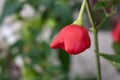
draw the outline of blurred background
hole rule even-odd
[[[73,56],[68,55],[67,53],[62,50],[52,50],[49,46],[50,43],[60,29],[66,25],[70,24],[75,20],[78,15],[79,10],[81,5],[81,0],[0,0],[0,80],[96,80],[96,72],[95,59],[93,45],[93,36],[90,30],[88,29],[90,28],[89,21],[86,12],[84,16],[85,25],[89,32],[91,38],[92,44],[90,48],[81,54]],[[114,53],[113,49],[112,48],[112,41],[110,33],[111,28],[110,19],[108,19],[101,29],[100,33],[99,34],[100,51],[103,52],[110,53]],[[106,61],[105,59],[101,58],[102,75],[102,79],[105,80],[120,80],[120,75],[116,68]],[[101,16],[97,17],[98,23],[99,21],[99,17],[105,17],[100,12]],[[119,7],[116,7],[116,8],[119,14]],[[114,19],[116,20],[116,15]],[[118,18],[120,19],[117,15],[117,20]]]

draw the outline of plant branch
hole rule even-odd
[[[105,17],[102,21],[97,27],[99,29],[109,17],[110,16],[105,16]]]
[[[87,0],[86,5],[86,7],[88,15],[92,28],[95,29],[95,25],[93,21],[93,19],[92,10],[91,12],[89,1]]]
[[[92,28],[92,29],[94,36],[94,44],[95,48],[94,52],[95,50],[96,61],[97,75],[97,80],[101,80],[101,72],[100,59],[99,54],[98,56],[99,50],[98,37],[98,30],[95,24],[94,23],[94,22],[91,9],[89,2],[89,0],[87,0],[86,5],[87,10],[90,21]]]

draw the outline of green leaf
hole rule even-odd
[[[10,15],[18,11],[22,8],[23,2],[19,2],[15,0],[6,0],[5,4],[4,5],[2,13],[0,17],[0,22],[1,24],[4,18],[5,17]]]
[[[98,54],[107,60],[114,66],[119,69],[120,69],[120,56],[119,55],[115,55],[105,54],[101,53],[103,54]]]
[[[93,9],[95,10],[99,10],[103,9],[107,7],[107,4],[104,2],[99,2],[95,4]]]
[[[65,73],[68,73],[69,71],[70,66],[69,68],[70,65],[70,55],[64,51],[63,50],[59,50],[59,52],[58,57],[62,65],[62,68]]]
[[[102,53],[99,55],[106,59],[110,61],[120,63],[120,56],[118,55],[105,54]]]

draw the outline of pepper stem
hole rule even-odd
[[[83,0],[83,1],[79,14],[78,18],[72,23],[75,24],[82,26],[83,24],[83,15],[86,3],[86,0]]]

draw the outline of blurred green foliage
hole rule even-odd
[[[51,50],[49,46],[50,42],[59,30],[64,26],[68,24],[71,24],[73,20],[73,13],[77,8],[79,11],[80,5],[80,3],[72,4],[67,0],[22,0],[24,1],[16,0],[5,0],[2,13],[0,17],[0,23],[2,24],[5,18],[12,15],[13,16],[15,16],[15,21],[21,21],[22,23],[21,29],[19,32],[20,36],[21,36],[14,44],[8,45],[7,49],[6,50],[6,55],[2,56],[4,54],[3,51],[4,50],[1,50],[0,59],[0,80],[69,80],[70,63],[70,56],[65,52],[61,50],[60,50],[56,52]],[[23,18],[20,14],[24,7],[22,6],[26,5],[26,4],[30,6],[34,9],[35,13],[33,17]],[[43,40],[42,37],[44,28],[47,29],[49,29],[51,32],[47,34],[50,34],[48,40]],[[20,68],[16,63],[15,65],[15,58],[19,56],[20,56],[24,64]],[[15,69],[11,70],[11,69],[13,65],[19,67],[17,70],[21,72],[16,72],[21,74],[19,75],[21,76],[15,77],[13,74],[12,76],[12,71],[15,71]],[[57,60],[53,58],[55,53],[58,61],[57,64],[55,64],[53,63]],[[61,54],[56,54],[57,52]],[[43,9],[42,11],[40,10]]]

